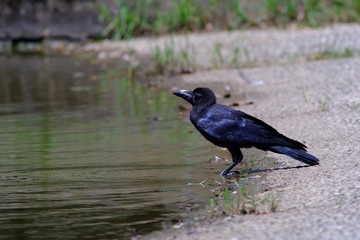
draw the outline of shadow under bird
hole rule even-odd
[[[221,176],[226,176],[232,168],[242,161],[243,157],[240,148],[247,148],[254,147],[266,151],[271,151],[277,153],[286,155],[309,165],[319,165],[319,159],[307,152],[305,145],[295,140],[289,138],[281,134],[275,129],[266,123],[241,111],[233,109],[225,105],[217,104],[214,92],[208,88],[197,88],[193,91],[187,90],[176,90],[173,94],[184,99],[192,105],[192,109],[190,113],[190,120],[195,127],[207,140],[216,145],[222,147],[227,148],[231,154],[233,163],[220,173]]]

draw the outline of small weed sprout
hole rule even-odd
[[[238,67],[239,64],[238,59],[239,54],[240,50],[241,49],[237,46],[238,47],[234,47],[232,50],[231,66]]]
[[[175,54],[174,43],[172,39],[169,43],[165,43],[164,47],[162,49],[158,46],[156,46],[153,54],[153,58],[155,62],[155,67],[157,72],[163,73],[168,71],[174,64],[175,62]]]
[[[268,199],[268,210],[271,212],[276,212],[276,211],[278,208],[279,202],[278,198],[277,198],[274,196],[270,196]]]
[[[279,204],[279,199],[275,196],[265,196],[261,194],[259,195],[252,194],[247,191],[246,185],[235,182],[237,185],[237,189],[233,190],[228,185],[216,197],[209,199],[209,210],[211,217],[223,215],[250,214],[269,213],[277,211]]]
[[[163,48],[156,46],[153,52],[152,57],[154,61],[155,72],[159,73],[180,72],[192,72],[195,68],[193,51],[191,51],[191,47],[187,39],[185,46],[179,49],[176,49],[175,44],[172,38],[171,41],[166,43]]]
[[[249,63],[251,63],[249,50],[247,48],[243,48],[243,54],[245,58],[245,63],[251,64]]]
[[[232,212],[233,210],[234,204],[233,206],[234,201],[233,203],[233,197],[231,192],[228,187],[226,187],[224,193],[223,191],[223,196],[227,212]]]
[[[330,108],[331,98],[327,96],[322,99],[319,99],[318,102],[320,111],[325,112],[323,111],[328,111]]]
[[[223,66],[225,62],[223,55],[222,50],[223,45],[220,43],[218,42],[214,44],[214,49],[212,61],[215,68],[217,68]]]
[[[329,50],[325,50],[318,53],[311,57],[313,58],[310,59],[317,60],[327,59],[342,58],[351,57],[355,55],[356,52],[355,52],[348,48],[345,48],[339,51]]]
[[[218,200],[214,198],[210,198],[209,201],[209,205],[210,211],[209,209],[210,215],[211,217],[215,217],[217,216],[218,206],[219,205]]]
[[[302,94],[303,100],[304,98],[305,103],[308,103],[308,97],[307,99],[306,89],[304,85],[301,85],[300,89]]]
[[[257,200],[255,196],[251,196],[250,205],[249,210],[248,208],[248,213],[252,214],[257,213],[257,207],[258,203],[257,205]]]

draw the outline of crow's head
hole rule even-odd
[[[188,90],[178,90],[174,92],[173,93],[173,94],[182,98],[187,101],[194,106],[205,107],[212,106],[210,105],[216,104],[216,98],[214,93],[211,89],[207,88],[197,88],[192,91]]]

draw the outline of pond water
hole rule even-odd
[[[5,239],[127,239],[135,232],[143,234],[163,227],[163,223],[177,218],[191,206],[205,205],[210,195],[210,187],[197,184],[209,177],[220,180],[217,174],[226,165],[215,166],[208,164],[208,159],[219,151],[205,142],[199,134],[192,133],[190,124],[182,119],[174,110],[179,100],[167,91],[144,87],[136,82],[119,77],[118,71],[110,71],[96,65],[62,57],[22,56],[0,56],[0,238]]]

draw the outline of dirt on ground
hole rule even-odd
[[[266,173],[262,184],[267,186],[265,194],[272,194],[280,201],[275,212],[263,214],[236,215],[181,227],[167,229],[142,237],[142,239],[265,239],[360,239],[360,144],[360,58],[357,53],[360,49],[360,25],[338,25],[320,29],[259,30],[197,34],[187,35],[188,44],[197,51],[195,63],[201,70],[171,78],[168,85],[191,89],[198,86],[208,86],[216,90],[220,95],[224,93],[224,86],[230,89],[233,99],[241,99],[255,103],[241,107],[242,110],[265,121],[283,133],[290,137],[306,143],[309,151],[320,159],[320,166],[270,171]],[[214,44],[219,43],[224,47],[224,59],[229,59],[233,47],[239,44],[249,52],[247,57],[255,64],[249,68],[239,62],[236,68],[230,66],[214,67],[209,59],[214,49]],[[154,39],[141,39],[128,42],[94,45],[88,45],[86,49],[111,49],[106,54],[129,47],[141,54],[150,54],[153,45],[165,42],[170,36]],[[299,163],[283,155],[273,155],[287,166],[295,166]],[[177,35],[174,41],[183,37]],[[321,56],[326,52],[326,57]]]

